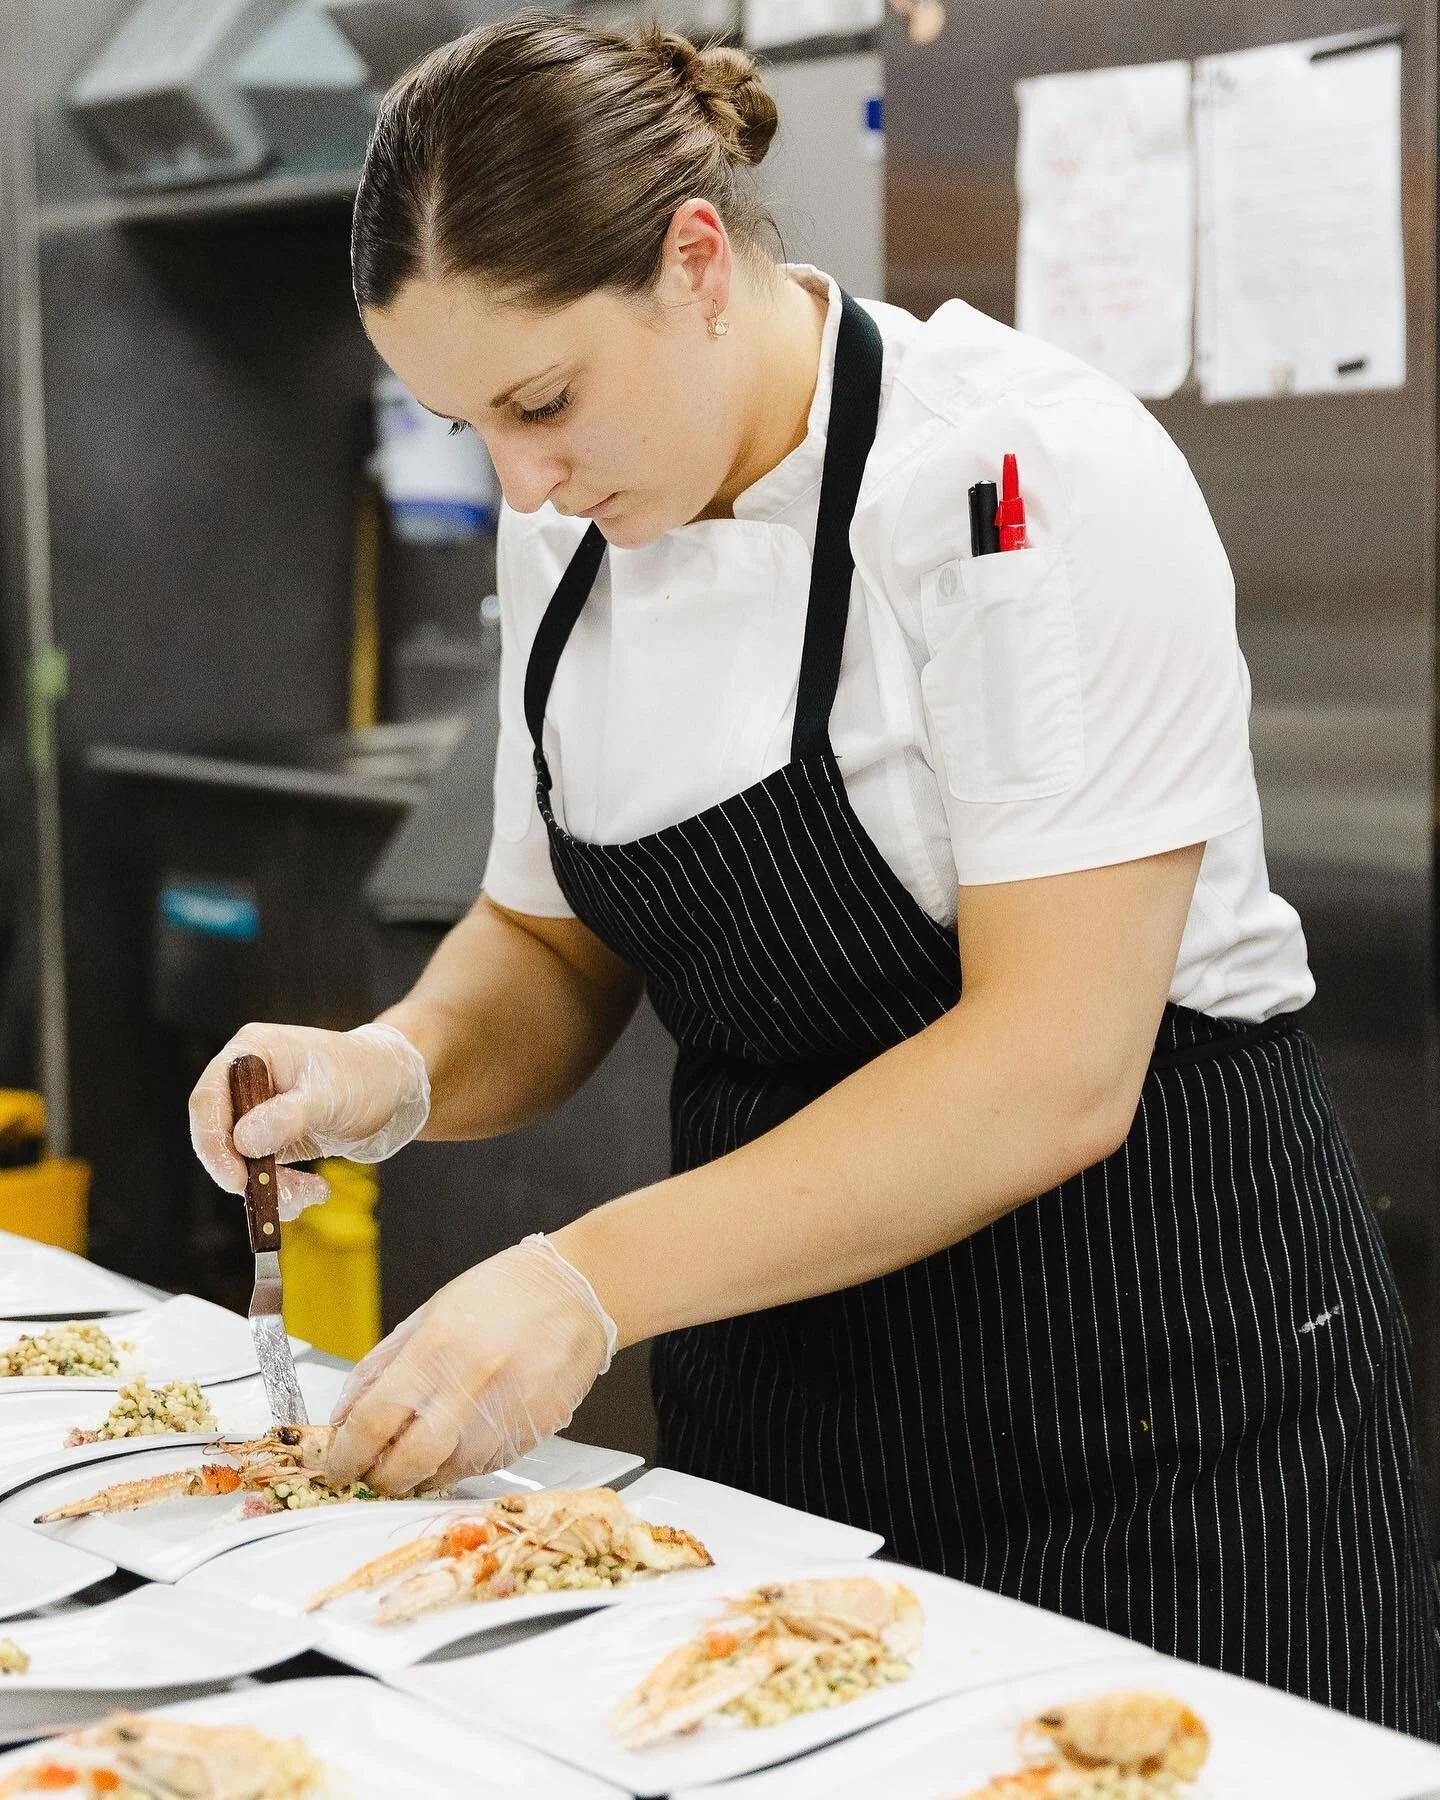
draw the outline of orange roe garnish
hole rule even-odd
[[[451,1527],[445,1535],[445,1554],[452,1556],[476,1550],[489,1542],[493,1535],[493,1528],[488,1522],[462,1521]]]
[[[47,1763],[41,1765],[32,1772],[31,1785],[37,1791],[55,1791],[75,1785],[79,1779],[78,1773],[75,1769],[55,1763]]]

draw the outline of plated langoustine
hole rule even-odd
[[[117,1712],[95,1727],[75,1734],[66,1743],[84,1754],[75,1768],[56,1760],[22,1768],[0,1783],[0,1797],[63,1792],[69,1787],[80,1792],[145,1796],[147,1800],[310,1800],[326,1791],[326,1771],[298,1739],[274,1740],[247,1726],[204,1726]]]
[[[1076,1702],[1041,1713],[1020,1727],[1020,1746],[1032,1766],[1013,1774],[999,1776],[963,1800],[1091,1800],[1121,1792],[1140,1800],[1169,1800],[1198,1775],[1208,1756],[1210,1735],[1195,1711],[1172,1696],[1150,1691],[1127,1691]]]
[[[598,1489],[506,1496],[367,1563],[310,1598],[306,1609],[313,1611],[353,1593],[399,1583],[378,1599],[376,1624],[403,1624],[451,1605],[500,1599],[522,1594],[598,1589],[621,1585],[638,1577],[710,1565],[712,1560],[702,1543],[686,1532],[637,1518],[611,1489]]]
[[[639,1749],[668,1736],[691,1732],[720,1715],[746,1726],[776,1725],[800,1713],[840,1705],[910,1676],[923,1634],[923,1609],[910,1588],[866,1577],[802,1579],[759,1588],[727,1605],[725,1613],[695,1639],[671,1652],[614,1711],[610,1726],[628,1748]]]
[[[245,1516],[256,1516],[347,1499],[376,1499],[379,1494],[361,1482],[337,1490],[326,1485],[323,1471],[335,1428],[328,1426],[282,1425],[256,1440],[216,1443],[216,1450],[233,1459],[230,1463],[208,1463],[142,1479],[114,1484],[37,1516],[35,1523],[49,1523],[103,1513],[127,1511],[168,1500],[246,1492]]]

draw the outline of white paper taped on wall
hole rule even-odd
[[[760,48],[833,36],[845,36],[873,31],[883,20],[885,0],[745,0],[743,21],[744,39],[749,48]]]
[[[1195,114],[1199,185],[1197,364],[1203,396],[1212,401],[1403,386],[1405,378],[1405,303],[1401,206],[1401,50],[1398,31],[1287,44],[1203,59],[1196,65]]]
[[[1191,65],[1175,62],[1043,76],[1017,83],[1020,126],[1017,176],[1021,205],[1016,314],[1018,328],[1064,348],[1146,398],[1166,397],[1181,385],[1190,367],[1194,278],[1194,188],[1190,122]]]

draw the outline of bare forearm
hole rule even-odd
[[[437,1140],[495,1136],[543,1117],[571,1095],[601,1061],[632,1012],[639,988],[613,966],[578,967],[483,896],[471,913],[450,932],[409,995],[382,1017],[403,1032],[424,1055],[431,1083],[432,1111],[422,1137]]]
[[[1110,1153],[1127,1134],[1150,1060],[1202,854],[1199,845],[1129,864],[1027,882],[959,890],[957,924],[966,985],[961,1003],[935,1024],[880,1056],[756,1142],[692,1172],[613,1202],[557,1233],[556,1246],[590,1277],[625,1341],[835,1290],[893,1271],[955,1243]]]
[[[671,1329],[776,1305],[877,1277],[955,1243],[1108,1153],[1124,1134],[1143,1072],[1132,1068],[1100,1070],[1064,1060],[965,1002],[936,1025],[879,1057],[763,1138],[705,1167],[612,1202],[556,1234],[555,1245],[590,1277],[626,1344]]]

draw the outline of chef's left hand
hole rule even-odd
[[[340,1426],[327,1459],[327,1478],[337,1485],[362,1479],[387,1495],[401,1495],[507,1466],[566,1424],[596,1379],[609,1367],[617,1332],[587,1279],[538,1235],[491,1258],[448,1283],[356,1365],[343,1391],[332,1421]]]

